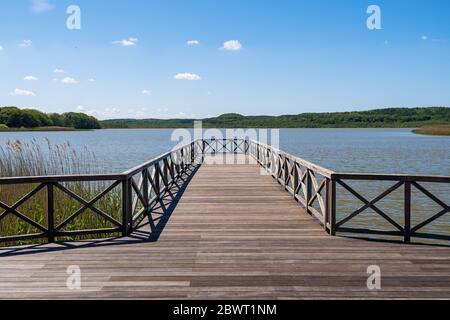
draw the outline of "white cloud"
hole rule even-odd
[[[30,40],[23,40],[19,45],[20,48],[28,48],[32,46],[32,41]]]
[[[232,40],[224,42],[223,47],[221,48],[222,50],[231,51],[240,51],[243,47],[241,43],[237,40]]]
[[[37,81],[38,79],[37,77],[33,76],[29,75],[31,76],[26,76],[24,77],[24,81]]]
[[[0,48],[0,52],[4,50],[4,49],[1,45]]]
[[[95,117],[101,120],[108,119],[131,118],[141,119],[150,118],[170,119],[177,118],[194,118],[198,117],[194,114],[181,112],[170,111],[168,107],[152,107],[148,106],[144,107],[142,106],[128,107],[123,109],[115,107],[91,107],[83,105],[79,105],[74,108],[74,112],[81,112]]]
[[[47,1],[49,0],[33,0],[31,10],[36,13],[40,13],[49,11],[55,8],[54,7],[54,6]]]
[[[189,40],[188,42],[187,40],[187,45],[192,46],[198,45],[201,43],[197,40]]]
[[[422,37],[421,35],[421,40],[425,41],[428,40],[428,36],[423,35]]]
[[[100,119],[106,119],[115,118],[119,116],[121,111],[119,108],[113,107],[108,107],[100,110],[100,109],[91,108],[83,106],[78,106],[76,109],[77,112],[82,112],[88,115],[90,115]]]
[[[192,113],[188,114],[184,112],[180,111],[170,116],[169,118],[174,119],[186,119],[191,118],[189,119],[196,118],[196,115]]]
[[[126,47],[132,46],[136,46],[139,39],[131,37],[130,38],[122,40],[112,42],[114,44],[120,45]]]
[[[19,89],[16,88],[14,91],[10,92],[10,95],[13,96],[24,96],[33,97],[37,95],[33,92],[25,90]]]
[[[56,69],[52,72],[57,73],[61,74],[66,72],[62,69],[56,68],[58,69]]]
[[[74,78],[68,77],[66,77],[62,79],[61,82],[61,83],[66,84],[76,84],[78,83]]]
[[[142,93],[144,95],[151,95],[151,91],[149,90],[142,90],[141,94]]]
[[[186,73],[179,73],[174,76],[175,81],[176,80],[181,80],[196,81],[201,80],[201,78],[200,76],[196,74]]]
[[[94,78],[91,78],[87,80],[92,83],[96,81],[95,80]]]

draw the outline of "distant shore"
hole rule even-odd
[[[193,128],[196,121],[202,121],[203,128],[322,128],[420,128],[425,126],[440,125],[448,125],[450,117],[450,108],[446,107],[430,107],[426,108],[396,108],[380,109],[365,111],[322,113],[306,113],[294,115],[268,116],[247,116],[235,113],[224,114],[217,117],[198,119],[123,119],[101,120],[100,124],[102,128],[153,128]]]
[[[424,135],[444,136],[450,136],[450,125],[437,125],[435,126],[426,126],[422,128],[413,130],[414,133]]]
[[[60,132],[69,131],[67,132],[74,131],[87,131],[85,130],[81,130],[73,128],[61,127],[39,127],[35,128],[0,128],[0,132]]]

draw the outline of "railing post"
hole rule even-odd
[[[48,242],[52,244],[55,240],[55,235],[54,214],[54,187],[53,183],[48,183],[47,186],[47,214]]]
[[[311,214],[310,210],[310,206],[309,203],[312,196],[312,185],[311,172],[308,168],[307,170],[306,185],[307,190],[306,199],[306,209],[308,214]]]
[[[127,178],[122,181],[122,236],[126,237],[130,234],[132,221],[132,211],[132,192],[131,179],[133,178]]]
[[[261,164],[262,164],[260,156],[260,149],[259,145],[260,144],[256,145],[257,159],[257,161]]]
[[[194,151],[195,145],[193,141],[191,144],[191,165],[193,165],[195,160],[195,149]]]
[[[206,142],[203,138],[202,140],[202,163],[206,162],[205,161],[205,158],[206,154],[205,156],[206,148]]]
[[[172,177],[173,181],[172,181],[173,183],[176,179],[176,177],[175,170],[176,172],[174,161],[173,163],[173,158],[171,155],[170,168],[170,173]],[[147,176],[149,175],[148,168],[147,170]]]
[[[328,228],[330,217],[330,179],[326,178],[326,183],[325,187],[326,193],[325,215],[324,216],[324,226],[325,232],[328,232]]]
[[[404,206],[404,242],[406,243],[410,243],[411,239],[411,182],[406,181],[405,183]]]
[[[290,173],[289,171],[288,160],[286,156],[282,157],[284,158],[283,164],[284,168],[284,184],[286,191],[288,187],[288,182]]]
[[[185,170],[185,161],[184,148],[182,148],[180,152],[181,152],[181,160],[180,158],[181,162],[180,164],[181,168],[181,174],[183,174]],[[156,169],[156,166],[155,167]],[[156,172],[155,173],[156,175]]]
[[[329,216],[328,220],[329,226],[329,233],[332,237],[336,235],[336,199],[337,194],[336,191],[336,181],[333,179],[329,180],[327,180],[328,182],[329,187],[328,192],[328,212]]]
[[[148,168],[147,168],[143,171],[142,175],[143,181],[142,187],[143,185],[143,194],[145,210],[145,214],[148,214],[149,210],[149,189]]]
[[[293,193],[294,199],[297,199],[297,190],[299,186],[299,182],[298,169],[297,164],[294,160],[293,164],[294,168],[293,169]]]
[[[155,167],[154,183],[155,193],[158,201],[159,199],[160,201],[160,195],[161,191],[160,184],[160,167],[158,162],[157,164],[156,162]],[[181,178],[184,172],[184,164],[180,173],[180,176]]]

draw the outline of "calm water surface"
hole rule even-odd
[[[315,163],[336,171],[355,172],[400,173],[444,175],[450,175],[450,137],[444,137],[424,136],[412,134],[410,129],[282,129],[280,133],[280,145],[281,149]],[[0,133],[0,147],[10,140],[18,139],[25,142],[35,138],[42,142],[44,138],[49,138],[53,144],[68,142],[75,148],[82,148],[86,146],[94,152],[106,170],[115,173],[123,171],[168,151],[178,143],[170,141],[173,130],[167,129],[160,130],[144,129],[130,130],[105,130],[82,132],[25,132]]]

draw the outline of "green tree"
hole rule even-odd
[[[9,111],[9,117],[7,123],[8,127],[13,128],[22,128],[20,127],[29,128],[35,128],[40,126],[40,122],[39,120],[34,114],[22,111],[23,110],[16,109],[18,110],[13,110]]]
[[[64,121],[64,125],[67,127],[72,127],[76,129],[100,129],[101,127],[99,121],[94,117],[81,113],[64,113],[63,115]]]
[[[100,129],[100,123],[96,118],[80,113],[68,113],[61,115],[56,113],[46,114],[38,110],[32,109],[24,109],[22,110],[16,107],[4,107],[0,109],[0,122],[11,128],[30,128],[54,126],[67,127],[78,129]]]
[[[53,124],[53,126],[62,127],[64,127],[64,117],[61,115],[56,113],[52,113],[48,115],[51,120]]]
[[[39,123],[39,125],[37,126],[44,127],[51,126],[54,124],[53,123],[49,116],[46,114],[38,110],[32,109],[24,109],[23,112],[28,114],[34,117],[34,118],[38,119]]]

